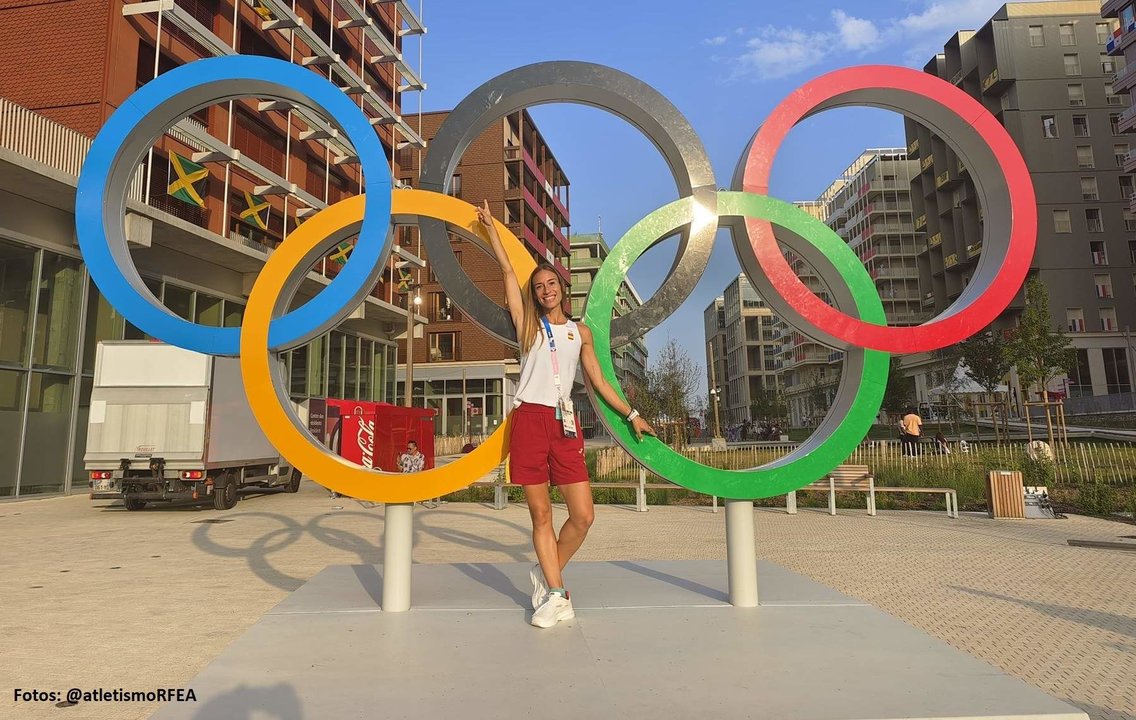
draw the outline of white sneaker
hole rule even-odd
[[[544,584],[543,572],[538,562],[530,570],[530,579],[533,585],[532,600],[532,606],[534,610],[540,607],[544,600],[548,592],[547,586]]]
[[[534,612],[531,621],[531,625],[542,628],[549,628],[561,621],[573,619],[575,615],[571,600],[557,593],[550,593],[546,601]]]

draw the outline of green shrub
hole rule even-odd
[[[1022,455],[1019,466],[1023,477],[1023,485],[1028,486],[1039,486],[1052,487],[1056,480],[1056,468],[1054,462],[1044,457],[1031,458],[1027,455]]]
[[[1107,515],[1112,513],[1116,507],[1115,499],[1115,492],[1112,486],[1106,483],[1096,482],[1081,485],[1078,490],[1078,504],[1082,510],[1088,513],[1100,515]]]

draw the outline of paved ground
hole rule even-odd
[[[79,497],[0,504],[0,717],[145,718],[157,707],[152,703],[105,703],[56,708],[54,703],[14,703],[13,688],[64,691],[72,687],[141,690],[182,686],[261,615],[322,568],[330,564],[381,563],[382,508],[331,497],[307,481],[298,495],[250,496],[230,512],[181,508],[134,513]],[[866,601],[1105,720],[1136,720],[1136,552],[1069,548],[1067,538],[1114,540],[1136,533],[1134,526],[1076,517],[1061,521],[992,521],[977,515],[950,521],[943,513],[883,512],[874,519],[852,509],[836,517],[804,509],[797,517],[764,510],[757,512],[758,555]],[[724,513],[712,514],[708,508],[655,507],[647,514],[612,506],[600,507],[592,534],[578,557],[585,560],[724,559]],[[526,509],[519,505],[500,512],[478,505],[452,504],[416,511],[416,562],[522,561],[531,558]]]

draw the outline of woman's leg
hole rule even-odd
[[[594,520],[593,497],[589,482],[580,482],[557,486],[567,503],[569,517],[561,529],[557,546],[559,561],[559,569],[563,569],[582,544]]]
[[[549,485],[543,483],[523,486],[533,528],[532,536],[534,548],[548,588],[563,587],[561,572],[562,564],[558,556],[557,540],[553,527]]]

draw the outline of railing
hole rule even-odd
[[[968,257],[972,257],[977,255],[981,253],[982,249],[982,242],[977,242],[979,243],[974,243],[967,246],[967,253]]]
[[[953,253],[944,258],[944,267],[949,268],[954,266],[958,264],[958,257],[957,253]]]
[[[942,241],[942,237],[941,233],[936,233],[928,239],[927,245],[929,249],[940,245]]]
[[[919,141],[917,137],[908,145],[907,150],[909,156],[911,156],[918,152],[919,148]]]
[[[914,224],[914,228],[917,230],[925,227],[927,222],[927,217],[925,213],[917,217]]]
[[[992,72],[983,79],[981,86],[983,92],[989,90],[999,79],[999,71],[995,68]]]
[[[929,155],[921,160],[921,171],[925,171],[933,165],[934,161],[934,154]]]
[[[0,97],[0,147],[11,151],[58,171],[77,178],[92,142],[89,138],[46,117],[6,99]],[[144,168],[140,166],[128,190],[127,198],[142,202],[144,182]]]

